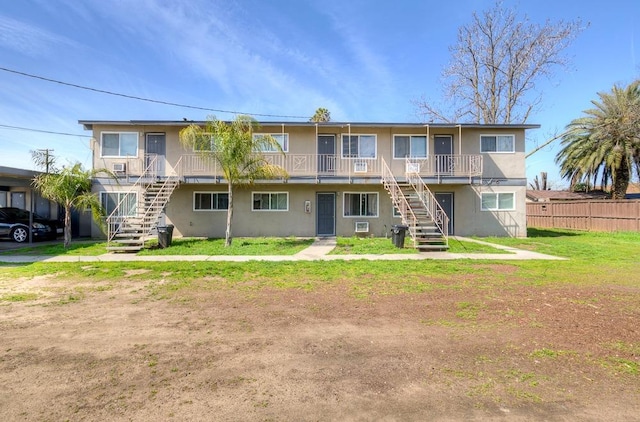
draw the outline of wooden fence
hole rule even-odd
[[[527,203],[527,226],[539,228],[559,228],[594,231],[640,231],[640,200],[591,200],[589,201],[568,201]]]

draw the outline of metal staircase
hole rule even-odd
[[[143,173],[131,187],[130,192],[138,192],[137,204],[133,208],[126,194],[107,218],[107,250],[114,252],[137,252],[144,248],[144,243],[157,227],[159,218],[165,206],[169,200],[174,190],[179,185],[179,176],[171,168],[168,176],[158,176],[157,168],[154,157],[149,163]],[[135,214],[131,215],[131,208],[135,209]]]
[[[424,182],[417,173],[407,173],[407,183],[400,185],[392,174],[386,163],[383,162],[382,182],[385,188],[389,193],[395,207],[400,213],[403,223],[409,227],[408,232],[414,243],[414,247],[419,250],[448,250],[448,217]]]

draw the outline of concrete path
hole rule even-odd
[[[370,260],[374,261],[389,260],[456,260],[460,259],[505,261],[520,260],[563,260],[567,259],[490,243],[469,238],[453,237],[460,240],[485,244],[509,252],[505,254],[469,253],[427,252],[412,254],[358,255],[327,255],[336,245],[336,238],[317,238],[312,245],[294,255],[240,256],[233,256],[219,255],[215,256],[199,255],[169,255],[139,256],[134,254],[120,253],[108,253],[97,256],[76,256],[66,255],[52,256],[0,255],[0,262],[11,263],[56,262],[120,262],[201,261],[221,262],[276,261],[359,260]]]

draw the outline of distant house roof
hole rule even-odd
[[[552,190],[527,190],[526,195],[526,200],[534,202],[548,202],[555,201],[578,200],[606,199],[610,196],[602,191],[579,192]]]

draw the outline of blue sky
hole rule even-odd
[[[449,59],[449,47],[455,43],[458,27],[470,21],[472,11],[487,9],[493,1],[459,0],[454,2],[337,0],[34,0],[4,1],[0,10],[0,67],[61,81],[129,95],[221,110],[288,116],[311,116],[317,107],[329,108],[334,121],[419,122],[414,101],[422,97],[441,99],[441,72]],[[591,24],[566,51],[572,60],[570,68],[557,70],[552,79],[539,81],[543,94],[542,108],[527,122],[541,124],[543,128],[529,132],[528,152],[545,141],[591,105],[598,92],[609,90],[613,84],[627,84],[640,76],[640,30],[634,28],[640,18],[640,1],[620,1],[567,0],[507,1],[503,4],[515,7],[536,22],[580,19]],[[0,71],[0,125],[84,135],[68,136],[12,129],[0,126],[0,166],[33,168],[28,150],[52,148],[63,163],[79,161],[90,166],[89,134],[76,121],[81,120],[179,120],[183,118],[203,121],[209,113],[226,120],[234,115],[180,108],[115,97]],[[551,182],[562,187],[554,160],[559,145],[555,143],[527,159],[527,175],[531,179],[541,171],[548,171]]]

